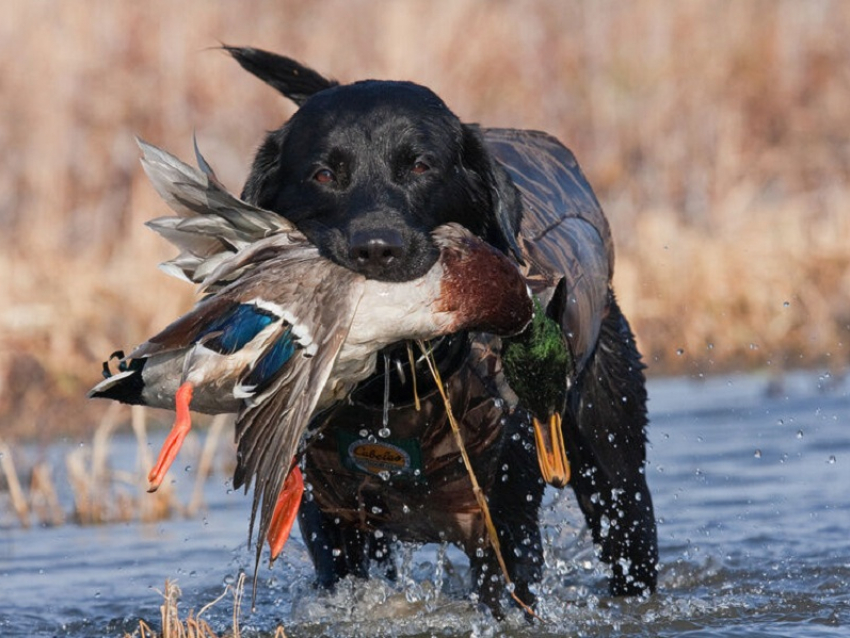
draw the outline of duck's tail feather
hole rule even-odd
[[[142,395],[144,387],[142,372],[147,359],[131,359],[117,372],[110,375],[91,389],[87,394],[87,398],[102,398],[115,400],[125,404],[138,405],[146,405]],[[104,364],[104,369],[108,374],[108,364]]]

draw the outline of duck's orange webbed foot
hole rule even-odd
[[[550,414],[548,430],[537,418],[533,418],[534,433],[537,451],[538,460],[542,476],[547,483],[559,488],[565,487],[569,482],[571,476],[570,467],[566,453],[561,424],[560,413]]]
[[[191,428],[191,419],[189,411],[189,405],[192,399],[194,386],[189,382],[184,382],[175,393],[175,404],[176,416],[174,424],[163,445],[156,463],[148,476],[149,485],[148,492],[153,492],[157,490],[178,453],[186,436]]]
[[[304,489],[303,475],[293,459],[293,464],[278,498],[273,514],[268,534],[268,542],[270,550],[270,563],[274,562],[281,552],[288,538],[299,508]]]

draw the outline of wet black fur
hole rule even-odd
[[[403,281],[422,276],[438,258],[430,234],[435,227],[454,220],[503,250],[511,249],[522,216],[518,195],[503,170],[490,159],[477,128],[462,124],[434,92],[413,83],[369,80],[343,86],[305,72],[299,64],[260,51],[229,48],[230,52],[246,67],[289,97],[289,79],[298,79],[294,99],[302,106],[283,127],[269,134],[257,154],[242,196],[248,201],[286,216],[331,260],[376,279]],[[393,232],[402,242],[400,254],[387,265],[360,264],[351,255],[354,237],[383,237]],[[325,170],[332,178],[323,183],[316,177]],[[317,92],[311,97],[305,97],[312,87]]]
[[[251,49],[227,48],[240,64],[301,106],[285,126],[269,134],[259,151],[242,195],[248,200],[276,211],[293,221],[329,258],[355,270],[347,243],[354,232],[389,228],[404,237],[403,257],[373,276],[390,280],[408,280],[425,272],[437,256],[428,236],[435,226],[448,221],[457,221],[507,252],[522,218],[517,192],[504,171],[490,157],[476,128],[461,123],[431,90],[411,83],[370,81],[341,86],[287,58]],[[644,475],[646,408],[643,368],[629,325],[611,294],[596,349],[570,390],[564,424],[574,491],[604,560],[612,566],[611,594],[630,595],[655,590],[657,549],[652,503]],[[488,497],[509,570],[521,599],[532,600],[529,586],[540,580],[543,561],[538,515],[543,489],[526,420],[518,417],[509,420],[494,452],[510,471],[507,481],[496,480]],[[329,587],[346,574],[367,577],[369,560],[380,555],[392,576],[387,542],[335,524],[306,498],[301,509],[301,526],[316,567],[319,585]],[[470,558],[480,597],[498,616],[501,586],[494,554]],[[314,177],[323,167],[333,171],[336,180],[319,184]],[[362,391],[378,395],[383,383],[365,383]],[[410,169],[421,159],[430,169],[418,175]],[[342,547],[344,552],[334,557],[330,549]]]

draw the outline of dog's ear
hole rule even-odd
[[[300,106],[311,96],[321,91],[339,85],[336,81],[328,79],[311,69],[302,65],[293,59],[250,47],[234,47],[225,45],[221,47],[230,54],[243,68],[268,84]]]
[[[241,199],[256,206],[273,211],[273,187],[274,179],[280,167],[280,155],[282,145],[287,133],[287,124],[280,129],[269,133],[257,152],[254,159],[250,173],[241,193]]]
[[[487,191],[491,212],[486,223],[484,239],[504,252],[512,254],[519,264],[524,264],[522,252],[517,242],[517,237],[522,217],[522,204],[519,192],[504,169],[498,166],[487,149],[477,126],[462,124],[463,135],[462,146],[462,161],[466,168],[476,174]]]

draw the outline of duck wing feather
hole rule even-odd
[[[143,154],[141,162],[155,189],[177,215],[157,218],[146,224],[182,251],[177,257],[162,264],[161,268],[168,274],[193,283],[205,283],[208,290],[215,287],[215,282],[209,281],[209,275],[233,254],[273,235],[283,235],[280,240],[295,244],[306,243],[306,239],[293,224],[280,215],[251,205],[233,196],[220,184],[209,165],[196,149],[196,155],[203,172],[183,162],[171,154],[141,140],[137,140]]]

